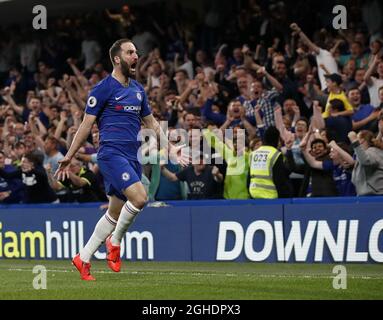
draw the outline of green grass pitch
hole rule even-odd
[[[334,290],[333,285],[333,265],[325,264],[282,264],[238,263],[229,262],[221,263],[174,262],[124,262],[120,273],[114,273],[108,269],[104,261],[95,261],[92,265],[92,273],[96,278],[97,282],[89,282],[81,281],[78,273],[68,261],[6,260],[0,260],[0,299],[117,299],[148,300],[213,300],[218,299],[227,300],[234,299],[243,300],[266,299],[383,299],[383,265],[363,265],[351,264],[345,265],[347,269],[347,290]],[[32,285],[33,279],[36,275],[31,272],[35,265],[44,265],[47,270],[47,290],[35,290]]]

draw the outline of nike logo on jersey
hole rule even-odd
[[[122,98],[124,97],[122,96],[118,96],[120,97],[115,97],[115,101],[116,99],[117,101],[121,99]]]

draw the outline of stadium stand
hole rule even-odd
[[[70,181],[58,186],[53,175],[59,161],[66,152],[81,121],[89,90],[111,71],[107,48],[119,37],[130,37],[136,45],[140,54],[137,79],[144,84],[155,119],[168,122],[169,132],[186,129],[191,150],[198,150],[208,164],[195,165],[184,174],[177,165],[143,164],[143,180],[151,200],[204,199],[250,199],[250,154],[257,150],[270,127],[277,127],[281,136],[277,155],[282,157],[281,165],[291,184],[289,197],[306,197],[383,195],[383,49],[381,20],[371,25],[368,15],[370,2],[355,2],[354,7],[362,13],[349,15],[347,30],[335,31],[321,16],[316,4],[309,8],[305,1],[295,1],[296,5],[288,6],[282,1],[242,1],[232,13],[213,6],[202,16],[181,6],[175,7],[162,2],[127,8],[91,12],[86,15],[74,14],[50,18],[47,31],[42,34],[31,32],[23,25],[0,27],[0,148],[3,152],[0,158],[0,203],[34,203],[104,201],[102,179],[97,166],[98,130],[96,125],[92,130],[92,134],[76,156],[77,165],[73,169],[73,177],[85,175],[90,182],[86,191],[73,188]],[[156,143],[147,143],[144,155],[159,160],[162,154]],[[39,192],[30,192],[36,183],[43,184],[47,191],[44,198]],[[243,169],[240,173],[232,168],[243,160]],[[89,194],[92,188],[92,196],[74,196],[74,191]],[[180,179],[169,179],[169,171]],[[261,158],[252,165],[262,166]],[[231,134],[221,137],[227,128]],[[37,171],[40,179],[33,179]],[[27,162],[33,158],[33,167]],[[277,198],[287,197],[285,192]]]

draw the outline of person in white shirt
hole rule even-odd
[[[45,165],[49,164],[52,170],[52,172],[56,172],[59,166],[58,162],[62,159],[64,158],[64,157],[60,151],[58,150],[59,146],[59,142],[56,138],[52,137],[47,137],[47,138],[44,143],[44,165]]]
[[[36,41],[27,39],[21,43],[20,46],[20,62],[22,66],[27,68],[29,72],[35,72],[37,67],[37,62],[40,57],[41,49],[40,44]]]
[[[137,25],[137,31],[135,35],[132,38],[133,43],[136,45],[137,49],[141,56],[145,56],[149,54],[158,44],[158,42],[156,38],[152,33],[148,31],[143,29],[140,25]]]
[[[383,86],[383,65],[382,54],[376,54],[370,66],[365,75],[364,79],[367,84],[368,89],[370,97],[370,102],[372,106],[376,108],[380,105],[379,92],[379,88]],[[379,77],[373,77],[372,75],[376,69],[378,76]]]
[[[320,81],[322,90],[326,89],[327,87],[325,76],[326,72],[329,74],[339,74],[338,66],[336,61],[334,57],[330,51],[321,48],[316,45],[305,35],[301,29],[296,23],[292,23],[290,26],[294,33],[298,35],[305,45],[306,44],[309,48],[309,49],[315,53],[316,60],[318,67],[318,74]]]
[[[91,36],[85,32],[85,39],[82,41],[81,46],[81,58],[84,59],[84,66],[86,70],[89,70],[93,68],[96,63],[100,61],[101,55],[101,48],[98,42]]]

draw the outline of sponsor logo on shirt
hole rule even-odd
[[[127,106],[117,105],[116,107],[115,105],[115,110],[118,111],[122,111],[122,110],[126,112],[133,111],[139,113],[141,110],[141,106]]]

